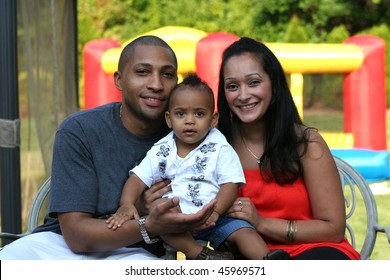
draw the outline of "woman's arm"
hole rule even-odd
[[[344,237],[345,227],[345,210],[344,201],[341,184],[336,164],[332,155],[327,145],[319,133],[311,131],[310,139],[307,152],[302,159],[303,171],[303,176],[313,214],[313,220],[302,220],[296,221],[293,230],[296,231],[294,239],[294,243],[303,243],[327,241],[332,242],[341,242]],[[229,209],[229,215],[233,217],[245,219],[256,227],[257,231],[265,238],[276,241],[286,243],[287,241],[288,220],[264,217],[259,215],[253,203],[247,198],[239,198],[235,201],[243,200],[243,206],[242,210],[235,204]]]
[[[301,221],[299,225],[300,229],[296,237],[298,242],[301,240],[305,242],[320,241],[341,242],[344,237],[346,220],[345,219],[345,208],[343,192],[337,167],[333,157],[326,143],[319,133],[311,130],[310,141],[307,153],[302,159],[304,173],[303,177],[308,194],[314,220],[312,221]]]

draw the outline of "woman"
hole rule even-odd
[[[279,249],[287,251],[293,259],[316,259],[320,260],[331,259],[335,260],[360,259],[359,253],[350,245],[345,237],[345,208],[340,180],[335,162],[326,143],[317,131],[304,125],[296,108],[280,63],[273,53],[263,44],[252,39],[244,37],[230,45],[224,52],[220,71],[218,95],[218,110],[220,114],[219,128],[239,155],[244,170],[247,183],[240,191],[239,196],[229,211],[229,216],[244,219],[251,223],[266,241],[271,251]]]

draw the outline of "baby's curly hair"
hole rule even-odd
[[[181,88],[186,87],[197,89],[200,91],[203,91],[209,93],[211,97],[211,105],[213,109],[215,105],[214,95],[212,90],[209,85],[205,82],[198,76],[195,74],[190,74],[184,78],[182,82],[178,84],[172,89],[170,99],[173,96],[174,92]]]

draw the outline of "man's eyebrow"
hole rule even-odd
[[[162,68],[167,69],[175,69],[177,68],[173,65],[169,64],[170,65],[166,65],[162,66]]]
[[[145,63],[142,62],[138,63],[137,63],[133,66],[137,66],[148,67],[153,66],[149,63]]]
[[[154,67],[158,65],[154,65],[149,63],[143,62],[141,62],[136,64],[135,63],[134,67]],[[171,64],[166,64],[168,65],[162,65],[161,68],[164,69],[176,69],[176,67],[175,66]]]

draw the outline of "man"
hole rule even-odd
[[[129,220],[117,231],[108,230],[105,219],[117,210],[121,193],[129,171],[142,159],[151,146],[168,132],[164,117],[171,89],[177,84],[177,60],[173,51],[166,42],[155,36],[142,36],[133,41],[123,49],[114,78],[116,87],[122,91],[122,102],[109,104],[74,114],[64,121],[57,132],[54,146],[51,182],[51,195],[49,212],[44,224],[36,229],[33,233],[10,244],[0,251],[0,259],[156,259],[152,242],[161,234],[181,232],[196,228],[202,228],[215,207],[215,200],[196,214],[186,215],[178,213],[174,210],[178,204],[177,197],[150,209],[151,202],[170,189],[169,182],[160,182],[149,189],[138,204],[147,215],[138,220]]]

